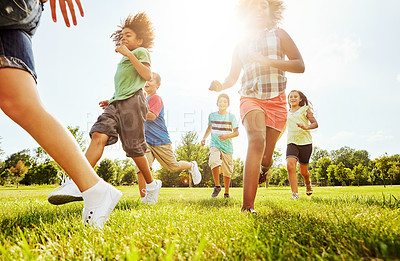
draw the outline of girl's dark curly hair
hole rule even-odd
[[[285,9],[282,1],[280,0],[264,0],[269,3],[270,17],[269,15],[270,20],[268,25],[269,29],[275,27],[283,19],[282,14],[284,10]],[[239,17],[245,17],[249,7],[249,5],[253,0],[239,0],[239,3],[237,7]]]
[[[134,15],[136,16],[130,15],[124,20],[125,21],[121,20],[121,25],[118,26],[120,29],[114,32],[111,37],[116,45],[118,45],[122,39],[122,33],[123,29],[128,28],[132,30],[136,33],[137,38],[144,40],[141,46],[149,50],[153,47],[154,43],[154,29],[152,23],[147,15],[143,12]]]

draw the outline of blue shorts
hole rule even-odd
[[[42,2],[38,0],[0,0],[0,68],[10,67],[24,70],[31,74],[36,82],[37,76],[35,70],[31,39],[38,26],[43,8]]]

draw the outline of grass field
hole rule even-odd
[[[299,201],[289,200],[289,188],[259,188],[256,203],[257,215],[239,213],[243,194],[241,188],[231,189],[231,199],[218,198],[210,199],[212,188],[162,188],[158,204],[152,206],[140,204],[137,187],[119,187],[124,195],[111,216],[103,231],[81,226],[82,201],[59,206],[53,206],[47,202],[47,195],[54,187],[47,187],[19,187],[21,188],[0,187],[0,260],[181,260],[378,260],[400,260],[400,186],[334,187],[314,188],[314,196],[306,197],[302,186]]]

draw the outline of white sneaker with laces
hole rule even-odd
[[[99,204],[92,206],[87,206],[86,203],[83,212],[83,221],[82,219],[84,225],[92,226],[96,228],[102,229],[108,218],[118,202],[122,196],[122,192],[117,189],[111,185],[103,181],[98,182],[104,183],[99,185],[103,187],[101,193],[102,198],[98,200]]]
[[[154,179],[154,183],[156,184],[150,188],[147,183],[146,185],[146,189],[142,189],[145,194],[145,196],[143,200],[141,201],[144,203],[150,204],[154,204],[157,203],[160,190],[162,185],[162,181],[157,179]]]
[[[61,175],[62,171],[57,174],[60,179],[61,179],[61,183],[60,186],[55,189],[48,195],[48,199],[49,203],[56,205],[59,205],[75,201],[83,201],[82,194],[75,183],[64,173],[63,173],[62,177]]]
[[[198,165],[196,161],[192,161],[191,163],[192,165],[190,171],[189,171],[192,177],[192,178],[194,185],[196,185],[200,183],[202,178],[202,176],[198,168]]]

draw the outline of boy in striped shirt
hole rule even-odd
[[[211,134],[209,164],[212,170],[213,180],[214,178],[215,186],[211,197],[216,198],[221,190],[219,175],[223,174],[225,189],[224,197],[229,199],[229,186],[233,170],[233,165],[232,152],[233,154],[232,138],[237,137],[239,134],[237,121],[235,116],[227,110],[229,106],[229,96],[226,94],[219,94],[217,101],[218,111],[209,114],[208,127],[201,142],[204,147],[206,138]]]

